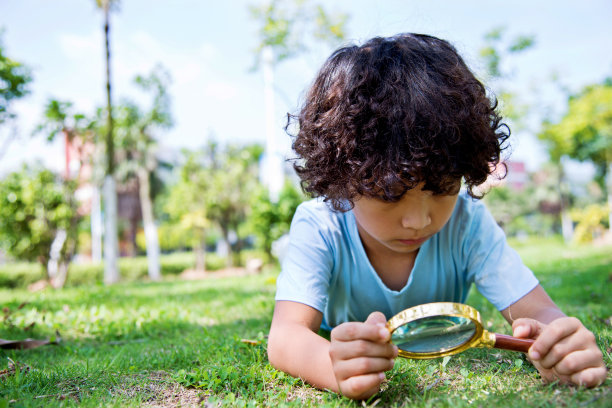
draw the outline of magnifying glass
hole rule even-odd
[[[483,328],[479,312],[472,307],[464,304],[448,302],[439,302],[419,305],[405,310],[392,317],[387,323],[387,327],[391,333],[391,341],[398,346],[400,356],[415,359],[426,359],[442,357],[459,353],[473,347],[495,348],[522,352],[526,352],[535,340],[527,339],[521,339],[506,335],[488,332]]]

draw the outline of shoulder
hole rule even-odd
[[[474,244],[485,245],[492,245],[505,237],[501,229],[497,224],[483,202],[470,196],[467,192],[462,191],[459,195],[454,211],[446,226],[442,231],[441,238],[460,253],[466,253]]]
[[[321,199],[317,198],[301,203],[297,208],[292,222],[292,226],[299,224],[309,224],[314,226],[318,229],[331,230],[339,229],[346,221],[347,214],[334,211],[330,206]]]
[[[486,211],[486,207],[483,202],[479,199],[474,198],[469,195],[466,191],[462,190],[459,194],[455,211],[462,216],[472,216],[477,215],[482,212]]]
[[[458,197],[456,205],[452,215],[449,221],[449,225],[453,228],[459,228],[465,231],[468,227],[472,227],[482,221],[489,213],[485,205],[481,200],[473,198],[465,191],[461,191]]]

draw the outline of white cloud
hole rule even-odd
[[[100,52],[102,41],[100,33],[97,31],[92,31],[89,35],[61,34],[59,37],[59,41],[60,49],[67,58],[76,61],[93,58],[97,61],[100,57]]]
[[[216,81],[214,82],[210,82],[205,85],[204,91],[204,95],[208,97],[222,101],[227,101],[232,99],[236,97],[238,93],[238,87],[232,83],[223,81]]]
[[[194,62],[189,62],[179,67],[174,71],[173,76],[173,81],[179,86],[186,85],[190,83],[194,82],[201,78],[203,73],[202,65],[198,63]]]

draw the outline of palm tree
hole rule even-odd
[[[118,0],[96,0],[97,6],[103,11],[104,19],[106,75],[107,107],[106,151],[107,159],[106,174],[103,188],[105,203],[104,266],[104,283],[111,284],[117,282],[119,278],[118,261],[117,214],[117,198],[116,185],[114,177],[114,153],[111,87],[110,64],[110,40],[109,36],[110,28],[110,12],[112,7],[118,4]]]
[[[116,109],[117,129],[117,144],[122,147],[118,150],[119,163],[116,174],[124,181],[135,176],[138,181],[139,192],[146,244],[148,263],[149,277],[153,280],[160,280],[159,240],[153,213],[153,204],[151,196],[151,177],[159,164],[157,157],[157,142],[153,134],[156,129],[172,127],[169,98],[165,89],[170,78],[165,70],[159,66],[147,77],[137,77],[135,81],[143,90],[153,92],[155,97],[150,111],[141,111],[136,104],[125,102]]]

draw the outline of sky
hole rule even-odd
[[[148,74],[157,63],[169,70],[172,80],[169,90],[175,127],[156,135],[162,149],[196,149],[212,139],[226,143],[265,143],[264,89],[262,72],[251,70],[258,41],[256,21],[249,15],[249,5],[263,4],[261,0],[204,1],[200,0],[121,0],[119,9],[111,15],[111,36],[113,100],[132,99],[146,106],[148,101],[133,84],[134,76]],[[573,92],[612,75],[612,1],[505,1],[340,0],[321,2],[329,13],[345,13],[349,16],[346,42],[360,43],[374,36],[387,36],[402,32],[419,32],[437,36],[452,42],[476,73],[484,71],[478,56],[485,33],[497,27],[505,27],[508,39],[520,35],[534,35],[537,43],[531,50],[508,61],[507,69],[512,75],[508,85],[532,105],[525,129],[512,132],[513,159],[524,161],[532,171],[546,160],[546,152],[534,137],[543,111],[548,110],[562,114],[564,99],[550,79],[555,72],[562,84]],[[19,168],[23,162],[42,161],[46,166],[59,170],[63,164],[62,142],[47,143],[42,135],[32,136],[33,129],[41,122],[45,103],[51,98],[72,102],[76,111],[90,114],[105,103],[104,39],[102,29],[102,17],[93,0],[0,0],[0,27],[4,29],[2,39],[6,55],[30,67],[33,77],[30,95],[12,105],[19,118],[10,125],[0,128],[0,142],[12,138],[0,160],[0,174]],[[275,71],[275,136],[282,150],[289,155],[290,139],[283,130],[287,112],[296,112],[301,96],[332,49],[325,45],[319,45],[302,56],[279,64]],[[496,84],[487,84],[493,91]]]

